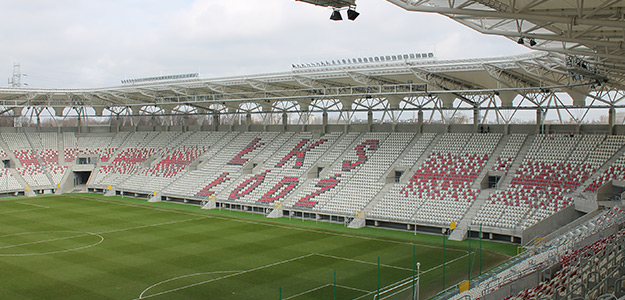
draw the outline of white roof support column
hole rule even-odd
[[[453,102],[455,101],[456,97],[455,95],[451,94],[440,94],[438,96],[440,100],[440,107],[444,110],[440,110],[441,118],[445,124],[449,124],[450,121],[452,117],[452,116],[456,113],[449,110],[453,108]],[[447,114],[444,113],[447,112]]]
[[[481,115],[480,108],[479,104],[475,103],[473,107],[473,119],[474,131],[477,132],[480,124],[481,124]]]
[[[305,126],[309,124],[309,119],[311,114],[310,109],[310,103],[307,101],[297,101],[299,105],[300,109],[300,123]]]
[[[262,121],[263,125],[268,125],[269,122],[270,124],[271,118],[272,120],[271,115],[273,112],[273,108],[272,103],[268,100],[266,100],[262,102],[261,101],[260,105],[262,113],[261,115],[262,117]]]
[[[170,105],[160,105],[160,107],[163,111],[163,114],[166,115],[165,120],[168,120],[170,126],[173,125],[174,117],[173,115],[174,109],[176,106],[177,105],[173,105],[169,104]],[[182,125],[187,125],[185,124],[184,124]]]
[[[61,117],[62,119],[63,115],[63,112],[65,107],[53,107],[53,108],[55,111],[55,116],[57,117]]]
[[[343,119],[346,123],[350,123],[354,113],[349,110],[351,110],[354,103],[357,98],[355,97],[346,97],[338,99],[342,103],[342,108],[339,115],[339,120]]]
[[[102,117],[103,115],[103,111],[106,109],[103,107],[95,106],[97,107],[91,107],[94,109],[95,113],[95,115],[98,117]]]
[[[587,94],[585,94],[572,90],[568,90],[567,93],[573,100],[573,105],[576,106],[585,106],[585,99],[587,98]]]
[[[398,96],[394,95],[390,95],[386,97],[389,105],[388,107],[393,124],[397,124],[402,112],[400,109],[400,105],[403,100],[403,97]]]
[[[22,116],[22,113],[23,107],[16,107],[12,108],[13,113],[15,117],[16,117]]]
[[[616,123],[616,111],[614,107],[613,106],[609,108],[608,113],[608,122],[610,129],[611,134],[615,133],[614,132],[613,128]]]
[[[500,91],[498,95],[501,101],[501,106],[505,108],[509,108],[513,107],[513,102],[514,98],[518,95],[518,93],[513,91],[509,91],[505,90],[507,91]]]

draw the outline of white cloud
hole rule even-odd
[[[228,1],[210,0],[196,0],[189,6],[175,13],[168,22],[173,33],[178,34],[188,40],[200,39],[223,38],[228,39],[253,37],[265,34],[278,30],[283,20],[281,16],[285,6],[283,1],[269,1],[247,0]]]
[[[163,74],[174,74],[200,71],[204,77],[214,77],[282,71],[288,71],[292,63],[311,62],[344,58],[420,52],[435,52],[440,59],[498,56],[527,52],[527,49],[501,37],[482,35],[440,15],[407,12],[383,0],[358,0],[358,10],[361,14],[355,22],[347,21],[335,22],[329,20],[331,9],[289,0],[210,0],[166,1],[140,0],[71,0],[56,2],[37,0],[26,0],[7,3],[0,13],[0,82],[11,76],[13,62],[20,62],[31,86],[50,87],[94,87],[116,85],[125,77],[139,77]]]

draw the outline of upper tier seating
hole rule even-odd
[[[231,133],[216,132],[204,137],[203,143],[211,147],[198,159],[203,161],[196,170],[186,172],[184,176],[177,178],[169,185],[164,190],[167,195],[175,195],[205,197],[215,194],[223,189],[242,174],[242,169],[252,163],[262,162],[262,158],[258,157],[259,153],[266,151],[272,152],[283,143],[283,139],[276,139],[278,133],[265,132],[261,133],[248,132],[244,133],[229,132]],[[227,173],[227,180],[218,180],[223,173]],[[238,156],[239,163],[228,163]],[[248,145],[257,145],[256,147]],[[293,134],[286,134],[290,136]]]
[[[318,202],[314,198],[318,196],[334,189],[340,181],[340,173],[335,173],[327,178],[318,178],[309,179],[307,183],[305,183],[300,191],[296,195],[285,200],[284,207],[305,208],[309,209],[315,206]],[[354,133],[347,133],[342,135],[341,135],[332,148],[323,155],[319,160],[319,164],[326,167],[337,163],[343,163],[337,161],[354,142],[360,134]]]
[[[528,228],[561,209],[572,204],[572,199],[564,195],[573,191],[590,177],[606,160],[596,157],[591,161],[586,160],[595,149],[602,148],[602,143],[612,143],[602,135],[561,135],[540,135],[536,136],[525,158],[512,179],[509,187],[505,190],[492,194],[477,214],[472,223],[476,225],[481,224],[487,226],[508,228],[513,229],[518,228],[523,229]]]
[[[511,134],[508,141],[497,159],[497,162],[493,165],[492,170],[497,171],[507,172],[511,166],[513,161],[517,156],[520,150],[526,139],[527,135],[525,134]]]
[[[312,210],[316,212],[338,214],[352,216],[363,210],[367,205],[380,191],[385,185],[379,181],[392,164],[396,162],[399,156],[416,135],[410,133],[365,133],[348,148],[344,156],[335,163],[329,173],[333,176],[328,176],[325,184],[320,180],[315,180],[309,183],[288,205],[294,205],[298,202],[298,207],[308,207],[312,206]]]
[[[440,140],[434,147],[433,151],[419,167],[406,184],[395,184],[379,203],[372,210],[370,216],[386,220],[447,226],[451,222],[460,220],[480,191],[471,187],[488,160],[489,156],[497,146],[501,138],[501,134],[463,134],[449,133],[442,136]]]
[[[128,137],[128,133],[119,133],[113,137],[109,136],[82,136],[76,137],[74,133],[64,133],[63,137],[64,147],[64,158],[65,162],[74,162],[77,157],[98,157],[101,162],[108,162],[110,158],[116,151],[123,141]]]
[[[298,133],[284,143],[280,150],[279,148],[272,157],[265,161],[264,170],[260,174],[249,176],[245,176],[231,185],[231,191],[227,199],[233,201],[249,203],[266,203],[281,202],[301,185],[302,180],[300,179],[309,168],[321,158],[340,136],[338,133],[332,133],[318,138],[314,138],[311,133]]]
[[[619,150],[625,145],[625,136],[608,136],[602,145],[593,151],[586,160],[587,162],[600,167],[604,162],[608,160]],[[585,189],[586,192],[596,192],[597,189],[610,180],[614,179],[617,180],[625,180],[625,152],[611,165],[595,179]]]
[[[116,186],[120,186],[127,179],[133,174],[142,169],[143,165],[150,157],[163,149],[167,142],[175,133],[170,132],[138,132],[129,135],[120,147],[118,153],[110,163],[106,165],[101,165],[96,174],[91,184],[102,185],[106,185],[105,183]]]
[[[422,155],[423,153],[435,138],[437,134],[431,133],[423,133],[417,140],[416,142],[405,156],[400,160],[399,166],[406,167],[412,167]]]
[[[27,185],[32,188],[49,188],[53,186],[53,184],[46,173],[38,156],[37,152],[41,150],[42,146],[38,136],[34,139],[34,134],[29,134],[28,138],[25,133],[2,133],[2,137],[22,166],[23,167],[16,168],[17,173],[25,180]],[[35,145],[31,146],[31,139]]]

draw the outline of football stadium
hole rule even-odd
[[[18,64],[7,88],[0,88],[0,298],[5,299],[467,299],[625,299],[625,123],[625,13],[621,1],[489,1],[387,0],[406,14],[417,12],[441,15],[485,35],[499,35],[532,50],[526,54],[467,59],[439,59],[434,52],[395,53],[296,63],[279,72],[208,77],[190,73],[123,79],[118,86],[98,88],[35,88],[22,85]],[[357,0],[297,0],[331,13],[329,22],[358,22]]]

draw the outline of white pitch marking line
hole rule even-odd
[[[84,233],[76,235],[60,238],[56,238],[37,241],[19,244],[10,245],[4,246],[0,246],[0,249],[4,249],[9,248],[35,244],[48,242],[51,241],[56,241],[68,239],[85,236],[94,235],[98,235],[108,233],[112,233],[131,230],[144,228],[161,226],[198,220],[204,218],[198,218],[194,219],[166,222],[127,228],[120,229],[108,231],[104,231],[95,233]],[[0,238],[4,237],[20,235],[29,234],[34,232],[28,232],[26,233],[12,234],[0,236]],[[38,233],[65,232],[78,232],[76,231],[43,231]]]
[[[214,271],[212,272],[206,272],[190,274],[180,276],[161,281],[147,288],[140,294],[139,298],[143,297],[144,294],[149,290],[157,286],[168,282],[173,281],[180,279],[194,276],[205,275],[220,273],[231,273],[242,272],[240,271]]]
[[[25,256],[34,255],[53,254],[79,250],[95,246],[103,242],[104,238],[101,234],[118,232],[131,230],[151,227],[155,227],[159,226],[192,221],[204,219],[205,218],[196,218],[192,219],[166,222],[139,226],[114,230],[94,233],[88,232],[70,236],[66,237],[49,239],[25,243],[4,246],[0,246],[0,249],[5,249],[22,246],[29,245],[51,242],[70,239],[79,237],[90,236],[97,236],[101,238],[101,239],[98,243],[88,246],[81,247],[65,250],[51,252],[37,253],[13,254],[0,254],[0,257],[5,256]],[[4,237],[34,233],[35,232],[28,232],[24,233],[12,234],[4,235],[0,236],[0,238]],[[65,232],[79,232],[77,231],[43,231],[36,233],[40,233]]]
[[[319,256],[345,260],[360,263],[378,265],[375,263],[352,259],[317,253],[311,253],[306,255],[266,265],[244,271],[222,271],[202,273],[198,273],[189,275],[185,275],[162,281],[147,288],[142,292],[138,298],[132,299],[134,300],[145,299],[166,294],[216,281],[240,275],[281,264],[286,263],[315,255]],[[200,274],[205,274],[216,273],[221,272],[225,273],[228,272],[233,274],[228,275],[200,282],[187,285],[157,293],[145,296],[144,295],[148,290],[163,283],[175,280],[181,278],[188,277]],[[366,294],[353,300],[356,300],[376,292],[347,286],[336,285],[340,287],[357,291],[368,294]],[[327,284],[298,294],[297,294],[285,299],[285,300],[294,298],[323,288],[332,284]],[[383,266],[408,271],[414,271],[411,269],[388,265],[380,265]],[[452,263],[469,255],[467,254],[464,255],[444,263],[447,264]],[[427,273],[442,266],[444,264],[441,264],[424,271],[421,274]],[[394,283],[386,286],[382,289],[385,289],[393,285]]]
[[[104,241],[104,237],[97,233],[86,232],[81,234],[67,237],[51,239],[26,243],[19,244],[15,245],[11,245],[0,247],[0,249],[4,249],[21,246],[41,243],[53,241],[69,239],[77,237],[88,236],[96,236],[100,238],[100,241],[90,245],[74,248],[63,250],[47,252],[35,253],[27,253],[5,254],[0,254],[0,257],[32,256],[62,253],[80,250],[92,247],[98,245]],[[16,234],[12,234],[1,236],[0,237],[4,237],[22,235],[30,234],[35,233],[43,233],[66,232],[79,232],[77,231],[43,231],[39,232],[29,232]]]
[[[75,235],[59,238],[54,238],[36,241],[10,245],[4,246],[0,246],[0,249],[6,249],[10,248],[23,246],[27,245],[31,245],[49,242],[54,241],[58,241],[70,239],[79,237],[96,235],[98,234],[84,233],[80,233],[82,234]],[[30,232],[19,234],[20,235],[30,234],[35,233],[43,233],[64,232],[68,232],[66,231],[45,231],[41,232]],[[6,235],[1,237],[14,236],[17,234],[12,234],[14,235]]]
[[[22,209],[9,211],[5,212],[1,212],[0,214],[9,214],[25,212],[38,210],[51,208],[50,207],[41,205],[23,202],[17,201],[6,201],[6,203],[15,203],[29,206],[33,206],[37,208]]]
[[[16,210],[4,212],[0,212],[0,214],[6,215],[10,214],[26,212],[31,211],[41,210],[44,208],[33,208],[29,209],[26,209]]]
[[[316,230],[314,229],[275,224],[263,222],[258,222],[233,218],[222,217],[213,215],[206,215],[199,212],[189,212],[157,207],[150,206],[139,204],[135,204],[106,200],[102,200],[75,196],[73,197],[85,200],[133,207],[157,210],[166,212],[197,216],[200,215],[205,217],[203,218],[212,219],[225,220],[237,222],[268,226],[316,233],[321,233],[330,235],[347,237],[368,240],[378,241],[403,245],[413,245],[413,242],[402,242],[397,240],[363,236],[340,233],[329,231]],[[419,247],[438,249],[443,249],[443,247],[428,245],[419,245]],[[461,249],[451,249],[447,248],[447,251],[461,252],[465,253],[468,251]]]
[[[42,208],[49,208],[51,207],[47,206],[31,203],[17,201],[17,202],[14,203],[18,203],[24,205],[28,205],[37,207]]]
[[[197,218],[182,220],[165,222],[153,224],[144,225],[133,227],[119,229],[106,231],[98,232],[101,234],[109,233],[113,233],[131,230],[155,227],[180,223],[181,223],[194,221],[206,219],[203,217],[199,218]]]
[[[398,282],[404,281],[412,278],[412,276],[406,278],[390,284],[382,288],[381,290],[385,290]],[[419,273],[422,275],[431,271],[438,268],[443,266],[443,264],[438,265]],[[464,255],[459,257],[448,262],[445,262],[445,265],[452,263],[458,260],[468,256],[468,253]],[[367,294],[351,300],[357,300],[370,295],[374,293],[376,293],[376,291],[372,291]]]
[[[287,300],[292,299],[324,288],[329,286],[333,286],[333,284],[327,284],[311,289],[294,295],[290,297],[284,298],[282,299]],[[341,285],[335,285],[338,287],[342,288],[356,291],[364,293],[372,293],[372,291],[365,290],[347,286]]]
[[[331,286],[331,284],[324,284],[326,285],[319,286],[319,287],[308,290],[294,295],[290,297],[284,298],[282,299],[287,300],[292,299],[300,296],[306,294],[322,289],[328,286]]]
[[[377,265],[377,263],[348,258],[331,255],[318,253],[313,253],[316,255],[324,257],[333,258],[333,259],[349,261],[354,262],[365,264],[373,265]],[[408,271],[412,271],[412,269],[401,267],[384,264],[380,264],[380,266],[391,268],[395,269]]]
[[[304,255],[297,257],[285,260],[270,264],[239,272],[224,276],[213,279],[200,282],[168,290],[154,294],[149,295],[144,297],[140,296],[132,300],[145,299],[177,291],[185,289],[191,287],[197,286],[216,281],[236,276],[252,272],[263,269],[282,264],[309,257],[315,255],[311,253],[311,254]]]
[[[337,285],[337,287],[339,287],[343,288],[357,291],[365,293],[370,293],[373,291],[363,290],[365,289],[360,289],[352,287],[340,285]]]

